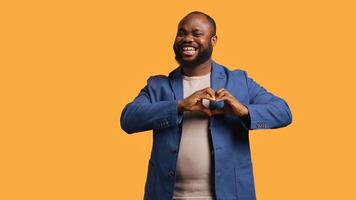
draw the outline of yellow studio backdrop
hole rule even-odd
[[[128,135],[121,130],[119,120],[122,108],[136,96],[150,75],[167,74],[177,66],[172,47],[178,21],[188,12],[196,10],[206,12],[216,20],[218,40],[213,56],[216,61],[232,69],[244,69],[255,80],[271,92],[284,98],[289,104],[293,114],[293,123],[284,129],[251,131],[250,137],[257,197],[261,200],[342,199],[356,199],[355,188],[356,173],[355,90],[355,34],[355,4],[350,1],[191,1],[174,0],[170,1],[1,1],[0,8],[0,193],[0,200],[133,200],[142,199],[152,141],[152,131]]]

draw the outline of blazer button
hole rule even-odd
[[[178,152],[175,148],[173,151],[172,149],[172,153],[175,154]]]
[[[175,174],[175,172],[173,171],[169,171],[169,175],[173,177]]]

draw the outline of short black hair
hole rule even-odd
[[[183,18],[183,20],[189,16],[194,14],[203,15],[208,20],[212,27],[212,36],[215,36],[216,34],[216,24],[214,19],[205,13],[198,11],[193,11],[189,13]]]

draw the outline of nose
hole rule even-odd
[[[189,34],[185,35],[185,36],[183,40],[185,41],[183,42],[192,42],[193,41],[193,37]]]

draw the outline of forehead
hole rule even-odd
[[[210,31],[212,30],[212,26],[211,24],[205,16],[198,14],[194,14],[187,16],[180,21],[178,25],[178,30],[183,29],[189,31],[195,30]]]

